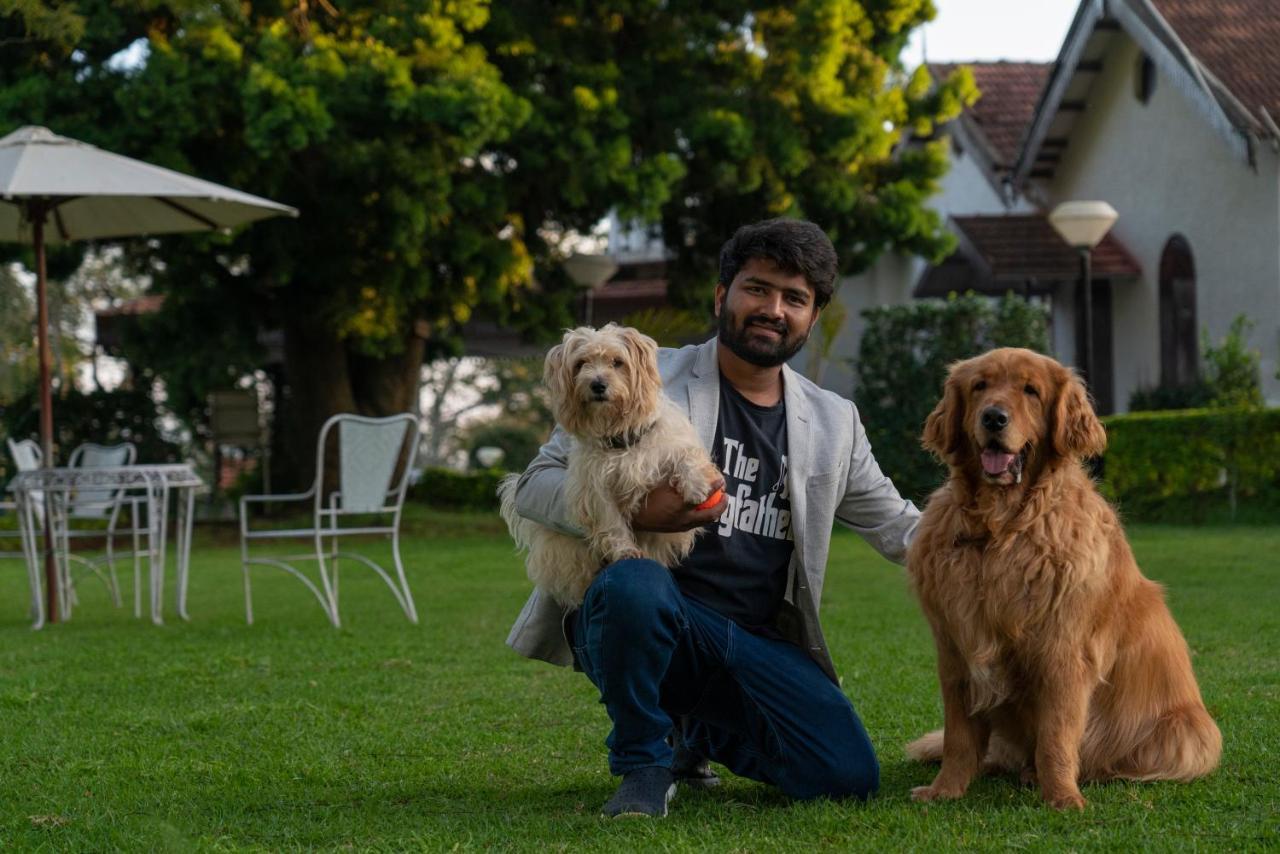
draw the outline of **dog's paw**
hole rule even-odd
[[[1078,791],[1054,794],[1044,793],[1044,800],[1053,808],[1061,811],[1070,810],[1084,810],[1087,802]]]
[[[963,795],[963,791],[955,791],[935,785],[914,787],[911,791],[911,799],[916,802],[926,803],[938,800],[951,800],[958,799]]]

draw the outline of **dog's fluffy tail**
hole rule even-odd
[[[943,752],[944,730],[938,729],[922,736],[906,745],[905,751],[908,758],[922,762],[941,762]]]
[[[987,753],[983,761],[983,771],[989,773],[1019,771],[1025,763],[1025,757],[1021,751],[998,733],[993,733],[989,741]],[[943,756],[944,730],[940,729],[927,733],[906,746],[905,751],[908,758],[922,762],[940,762]]]
[[[516,488],[520,478],[519,474],[513,473],[505,476],[501,479],[497,488],[497,495],[500,500],[500,513],[514,541],[519,549],[526,549],[530,546],[528,538],[525,534],[524,528],[527,523],[518,513],[516,507]]]

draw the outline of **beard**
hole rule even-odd
[[[723,307],[719,319],[719,341],[729,348],[735,355],[752,365],[769,368],[778,366],[787,361],[801,349],[809,337],[809,331],[789,336],[787,324],[760,316],[750,316],[741,322],[727,307]],[[777,339],[753,333],[752,326],[759,326],[779,333]]]

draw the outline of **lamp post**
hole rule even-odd
[[[572,280],[586,290],[584,323],[589,326],[593,325],[593,291],[610,279],[618,271],[618,265],[611,256],[576,252],[564,261],[564,268]]]
[[[1091,251],[1103,238],[1118,218],[1117,212],[1105,201],[1068,201],[1057,205],[1049,215],[1049,222],[1066,243],[1078,251],[1081,264],[1081,282],[1083,301],[1084,351],[1080,360],[1086,379],[1091,386],[1094,382],[1094,363],[1091,267]]]

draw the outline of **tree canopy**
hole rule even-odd
[[[263,222],[231,236],[171,237],[134,244],[134,255],[167,294],[164,311],[134,344],[134,360],[167,378],[178,412],[263,362],[262,331],[282,331],[288,407],[300,446],[332,411],[382,413],[409,408],[424,355],[455,349],[460,326],[479,310],[527,333],[548,332],[568,323],[573,286],[560,268],[565,233],[587,231],[611,209],[654,224],[675,254],[672,291],[677,303],[700,307],[709,299],[719,246],[738,225],[772,215],[804,216],[828,229],[848,271],[859,271],[889,247],[936,258],[951,247],[937,215],[924,205],[946,167],[945,148],[933,131],[977,94],[967,73],[933,87],[923,70],[907,76],[896,59],[911,29],[933,15],[932,0],[814,0],[769,4],[695,0],[602,0],[593,3],[406,0],[78,0],[58,6],[84,23],[70,48],[64,35],[31,40],[20,17],[0,18],[0,25],[28,39],[0,59],[0,125],[33,124],[296,206],[298,220]]]

